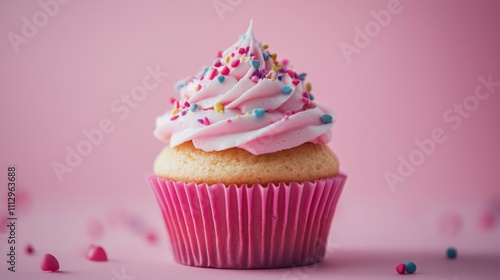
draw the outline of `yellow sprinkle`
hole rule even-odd
[[[275,60],[276,60],[277,56],[277,53],[272,53],[274,54],[271,54],[272,59]]]
[[[225,61],[227,64],[230,60],[230,56],[227,56],[225,60]]]
[[[283,65],[281,63],[277,63],[276,66],[281,67]]]
[[[310,82],[307,82],[306,85],[306,91],[309,92],[312,90],[312,86]]]
[[[175,115],[179,112],[178,108],[173,108],[171,112],[171,115]]]
[[[237,116],[236,114],[236,118],[239,119],[240,117],[239,113]]]
[[[220,103],[216,103],[214,107],[214,110],[219,113],[223,113],[224,111],[224,106]]]
[[[249,110],[247,113],[246,111],[246,115],[249,115],[250,114]]]
[[[272,70],[276,71],[280,68],[278,66],[274,66],[273,65]]]
[[[198,92],[198,88],[194,88],[193,90],[196,94]]]
[[[265,76],[265,77],[269,79],[271,77],[270,73]]]
[[[274,83],[275,79],[276,78],[271,78],[271,82],[272,80]]]
[[[241,61],[244,61],[248,58],[245,57],[241,57]]]
[[[264,51],[265,50],[269,48],[270,47],[266,44],[264,45],[263,46]]]

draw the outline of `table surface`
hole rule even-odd
[[[467,279],[500,279],[500,255],[490,255],[474,253],[461,253],[457,259],[449,260],[440,252],[428,252],[397,251],[387,252],[372,250],[368,251],[340,248],[328,251],[327,256],[321,264],[303,267],[279,269],[245,270],[231,270],[189,267],[175,263],[165,246],[141,249],[129,248],[114,249],[115,255],[109,257],[109,261],[100,263],[87,261],[82,255],[74,254],[57,254],[61,267],[61,271],[53,273],[39,271],[39,264],[42,254],[26,256],[19,262],[17,272],[13,273],[9,272],[4,269],[0,272],[1,279],[95,279],[118,280],[163,279],[202,279],[206,280],[217,279],[270,279],[291,279],[295,280],[312,279],[399,279],[403,277],[410,277],[416,279],[462,280]],[[417,264],[417,272],[412,275],[398,275],[395,270],[396,265],[409,259]]]

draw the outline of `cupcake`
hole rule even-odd
[[[336,113],[314,101],[306,74],[295,72],[286,59],[281,60],[253,36],[252,23],[249,28],[234,45],[218,53],[212,65],[176,84],[180,99],[172,100],[172,110],[157,118],[154,135],[167,144],[154,161],[154,173],[148,179],[159,204],[166,226],[176,261],[184,265],[220,268],[271,268],[301,266],[320,262],[324,257],[332,218],[346,178],[339,170],[339,160],[327,145],[331,137],[331,130]]]

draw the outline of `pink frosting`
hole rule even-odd
[[[180,92],[180,99],[172,101],[174,109],[157,118],[154,135],[174,147],[188,141],[192,141],[195,147],[207,151],[217,151],[236,147],[244,149],[256,155],[270,153],[295,147],[307,142],[318,143],[327,143],[331,137],[330,129],[335,121],[335,113],[327,108],[314,103],[305,83],[305,73],[299,74],[288,68],[288,61],[284,60],[280,62],[273,58],[267,47],[253,37],[252,23],[248,31],[233,45],[218,55],[212,66],[206,67],[197,75],[179,82],[176,86]]]

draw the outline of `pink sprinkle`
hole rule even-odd
[[[283,59],[282,61],[282,65],[286,66],[287,65],[289,64],[289,60],[287,59]]]
[[[231,119],[227,119],[226,123],[227,122],[228,123],[232,123],[232,120]]]
[[[170,100],[170,104],[174,104],[177,100],[174,98],[170,98],[169,102]]]
[[[405,264],[400,264],[396,266],[396,271],[400,274],[405,274],[406,270],[406,268]]]
[[[203,125],[204,124],[204,120],[202,119],[197,119],[198,122]]]
[[[233,53],[231,53],[231,57],[234,57],[236,55]]]
[[[218,51],[217,54],[216,58],[217,57],[218,58],[222,58],[222,51]]]
[[[175,115],[171,117],[170,120],[173,121],[179,118],[179,115]]]
[[[57,260],[53,255],[49,254],[45,254],[42,259],[41,263],[40,264],[40,269],[43,271],[53,271],[51,272],[57,271],[60,269],[59,264]]]
[[[197,87],[198,90],[202,89],[201,88],[201,84],[198,84]]]
[[[246,52],[244,48],[239,48],[238,51],[239,54],[244,54]]]
[[[25,248],[25,250],[26,254],[30,255],[34,254],[34,249],[32,245],[31,244],[27,244]]]
[[[245,52],[248,52],[249,50],[249,46],[247,46],[245,50]]]
[[[205,116],[203,120],[205,126],[206,125],[210,125],[210,122],[208,118],[206,117]]]
[[[287,114],[284,118],[284,121],[286,121],[290,118],[289,117]]]
[[[213,69],[210,75],[209,79],[212,80],[216,77],[219,73],[217,69]]]
[[[232,68],[233,67],[234,68],[238,66],[240,62],[240,61],[241,60],[237,59],[235,60],[231,63]]]
[[[251,77],[251,81],[255,83],[258,83],[259,79],[258,77],[254,75],[254,76]]]
[[[202,81],[205,77],[206,76],[201,76],[199,80]]]
[[[303,92],[302,96],[305,97],[309,98],[309,94],[307,92]]]
[[[295,72],[290,69],[288,69],[287,72],[291,78],[295,78]]]
[[[185,116],[187,112],[188,111],[183,111],[185,110],[181,111],[181,116]]]
[[[184,107],[190,107],[190,103],[187,101],[184,102]]]
[[[228,67],[226,66],[225,65],[223,69],[222,69],[220,73],[222,74],[220,75],[228,75],[230,71]]]
[[[303,103],[308,104],[310,103],[310,100],[306,97],[302,97],[302,99],[301,99]]]
[[[219,60],[214,63],[214,67],[220,67],[222,64]]]
[[[295,85],[297,85],[301,82],[299,81],[301,80],[295,79],[292,81],[293,85],[297,86]]]
[[[87,258],[92,261],[96,261],[101,262],[109,260],[107,258],[107,257],[106,253],[103,248],[99,246],[95,246],[91,245],[89,248],[87,255]]]
[[[179,108],[179,103],[176,99],[174,102],[174,106],[175,108]]]
[[[190,76],[186,78],[186,82],[188,83],[193,81],[194,77],[195,76]]]

